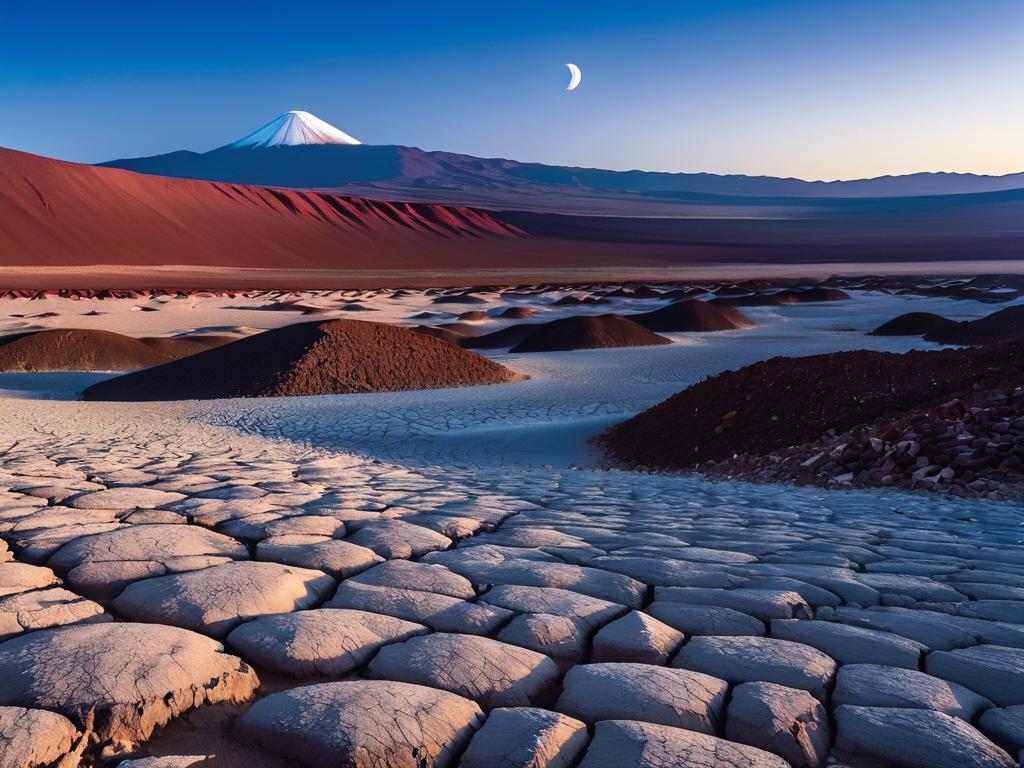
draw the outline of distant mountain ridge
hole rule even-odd
[[[947,173],[924,173],[859,180],[826,182],[760,176],[624,171],[566,167],[493,159],[393,145],[357,145],[325,144],[234,149],[228,146],[205,153],[179,151],[157,156],[114,160],[100,165],[156,175],[267,186],[324,189],[384,198],[505,208],[636,214],[646,207],[657,213],[660,209],[699,202],[705,196],[736,198],[843,198],[898,197],[978,193],[1024,188],[1024,173],[995,176]]]

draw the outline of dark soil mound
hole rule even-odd
[[[608,302],[606,298],[594,296],[581,296],[570,294],[552,302],[552,306],[596,305]]]
[[[324,308],[305,305],[297,302],[280,301],[258,306],[231,306],[225,308],[240,310],[270,311],[279,312],[295,312],[307,315],[323,314],[331,311]]]
[[[793,303],[811,303],[847,300],[851,298],[845,291],[835,288],[819,287],[796,290],[789,289],[778,292],[776,296],[793,299]]]
[[[652,331],[661,332],[709,332],[730,330],[757,325],[735,308],[694,300],[685,300],[670,304],[660,309],[645,313],[629,316],[629,319]]]
[[[110,371],[133,370],[166,363],[170,358],[137,339],[108,331],[75,329],[56,329],[21,333],[0,338],[0,371]]]
[[[451,323],[443,324],[437,327],[443,330],[451,332],[465,337],[469,337],[481,335],[483,330],[480,326],[465,322],[453,322]]]
[[[1024,341],[1024,304],[1003,309],[978,320],[957,323],[953,326],[928,333],[924,338],[929,341],[947,344],[968,345],[978,345],[1017,341]]]
[[[545,323],[516,346],[511,349],[513,353],[644,346],[668,344],[672,342],[630,320],[614,314],[596,316],[579,316],[560,319]]]
[[[469,321],[477,321],[490,319],[488,314],[482,310],[469,310],[458,315],[458,320]]]
[[[411,328],[412,331],[428,336],[439,339],[455,346],[463,346],[466,337],[459,333],[445,328],[433,326],[419,325]]]
[[[902,411],[945,394],[966,389],[974,383],[997,374],[1005,363],[1005,350],[992,348],[973,350],[914,351],[904,354],[858,351],[794,358],[779,357],[710,377],[608,431],[603,439],[610,454],[625,463],[662,468],[685,468],[698,463],[728,459],[738,454],[762,454],[814,440],[831,429],[841,432],[884,415]]]
[[[507,327],[481,336],[466,338],[462,338],[461,345],[468,349],[497,349],[514,347],[534,333],[543,324],[539,323],[524,323]]]
[[[928,333],[942,331],[958,323],[933,313],[915,312],[901,315],[883,324],[869,333],[869,335],[882,336],[922,336]]]
[[[486,303],[486,299],[480,297],[469,293],[443,295],[435,297],[431,302],[435,304],[475,304]]]
[[[84,392],[86,399],[135,401],[336,394],[392,391],[498,383],[514,380],[515,373],[476,354],[398,326],[350,320],[331,320],[298,324],[269,331],[154,368],[95,384]]]
[[[169,360],[174,360],[182,358],[238,340],[236,336],[208,335],[197,335],[193,336],[163,337],[148,337],[140,338],[139,341],[162,355]]]
[[[537,315],[537,310],[526,307],[508,307],[503,311],[495,316],[497,317],[511,319],[523,319]]]
[[[797,303],[797,299],[793,297],[791,293],[776,292],[768,294],[756,294],[740,296],[728,296],[711,299],[708,303],[718,306],[749,307],[772,306],[783,306]]]

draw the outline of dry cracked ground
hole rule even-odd
[[[1024,552],[1019,545],[1021,509],[1010,504],[864,492],[832,492],[614,472],[413,468],[183,419],[175,408],[5,402],[0,409],[5,424],[0,489],[0,766],[119,765],[138,768],[301,766],[520,768],[903,766],[922,768],[1013,767],[1024,744]]]

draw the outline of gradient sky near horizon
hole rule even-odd
[[[827,180],[937,170],[999,174],[1024,170],[1024,0],[520,0],[516,2],[269,3],[262,0],[155,3],[54,0],[42,3],[0,3],[0,146],[87,163],[185,149],[205,151],[235,140],[288,109],[306,109],[369,144],[399,144],[544,163],[612,168],[762,174]],[[566,92],[569,60],[581,66],[584,81],[576,92]]]

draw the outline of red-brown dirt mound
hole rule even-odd
[[[524,319],[538,314],[536,309],[525,307],[509,307],[496,316],[500,318],[515,319]]]
[[[514,372],[479,355],[402,327],[352,320],[331,320],[299,324],[269,331],[154,368],[96,384],[85,391],[85,399],[134,401],[313,395],[393,391],[499,383],[516,379]]]
[[[956,325],[955,321],[932,313],[922,312],[915,312],[901,315],[885,323],[871,331],[869,335],[882,336],[922,336],[929,333],[942,331]]]
[[[781,306],[798,303],[797,299],[788,293],[777,292],[769,294],[757,294],[738,296],[721,296],[711,299],[708,303],[719,307],[723,306],[744,307]]]
[[[542,325],[510,351],[514,353],[575,350],[584,349],[647,346],[667,344],[672,342],[628,319],[614,314],[596,316],[577,316],[555,320]]]
[[[727,371],[708,378],[606,432],[603,441],[610,455],[625,463],[650,467],[682,469],[701,462],[726,460],[738,454],[762,454],[813,440],[831,430],[842,432],[886,414],[900,412],[943,395],[969,388],[976,382],[999,375],[1005,364],[1005,350],[985,348],[896,354],[867,351],[844,352],[798,358],[777,357],[734,371]]]
[[[137,339],[108,331],[76,329],[56,329],[16,334],[0,338],[0,371],[111,371],[134,370],[164,363],[172,358]]]
[[[490,333],[474,337],[463,337],[460,344],[467,349],[491,349],[510,348],[519,344],[541,327],[541,323],[521,323],[497,330]]]
[[[797,303],[810,303],[847,300],[851,297],[846,292],[835,288],[819,287],[796,290],[789,289],[781,291],[776,294],[776,298],[787,299],[791,299]]]
[[[169,360],[175,360],[229,343],[237,340],[236,336],[210,335],[197,335],[195,336],[161,337],[148,337],[140,338],[139,341],[154,350],[163,355]]]
[[[713,306],[706,302],[694,300],[685,300],[670,304],[660,309],[645,313],[629,316],[629,319],[654,332],[707,332],[731,330],[756,325],[753,321],[732,307],[720,305]]]
[[[929,333],[923,338],[927,340],[946,344],[977,345],[1016,341],[1024,341],[1024,304],[1003,309],[977,320],[958,323],[948,328]]]

